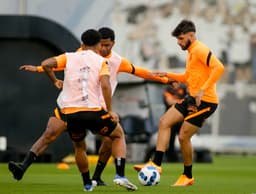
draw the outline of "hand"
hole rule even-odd
[[[204,93],[204,91],[203,90],[199,90],[199,92],[195,95],[195,99],[197,107],[199,107],[201,103],[201,99]]]
[[[62,80],[58,80],[58,78],[54,83],[54,84],[57,89],[62,89],[63,85],[63,81]]]
[[[112,121],[116,122],[117,124],[119,122],[119,118],[118,114],[112,111],[107,112],[111,115],[112,119]]]
[[[32,72],[37,72],[37,67],[32,65],[23,65],[19,67],[19,70],[31,71]]]

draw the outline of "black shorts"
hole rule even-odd
[[[57,106],[54,110],[53,115],[52,116],[56,117],[56,118],[65,122],[66,124],[67,120],[66,115],[62,113],[59,107]]]
[[[109,136],[115,128],[117,124],[111,120],[111,116],[105,110],[101,110],[99,111],[83,111],[70,114],[66,114],[67,121],[67,125],[68,131],[72,140],[76,141],[80,141],[83,140],[86,135],[86,130],[90,130],[92,133],[99,134],[105,136]]]
[[[184,99],[181,103],[177,103],[175,104],[175,108],[184,116],[184,120],[190,123],[199,127],[202,127],[203,122],[212,114],[214,113],[217,108],[218,104],[214,103],[204,102],[206,101],[201,101],[201,103],[199,107],[197,107],[196,106],[195,103],[195,98],[191,96],[185,98]],[[190,107],[193,106],[197,108],[195,108],[195,109],[193,112],[189,111],[191,110]]]

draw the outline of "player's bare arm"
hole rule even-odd
[[[109,75],[103,75],[100,77],[101,89],[102,87],[102,92],[105,102],[107,111],[108,111],[111,116],[113,121],[116,122],[120,121],[119,120],[119,119],[118,115],[114,112],[112,110],[112,94],[111,87],[109,79]]]
[[[53,68],[56,68],[57,66],[57,60],[53,57],[51,58],[49,58],[45,60],[41,63],[41,65],[43,68],[45,72],[48,76],[55,86],[56,88],[61,89],[63,85],[62,81],[57,79],[53,70]]]

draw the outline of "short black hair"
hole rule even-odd
[[[82,33],[81,37],[81,41],[84,42],[82,43],[88,46],[94,46],[99,43],[101,39],[101,35],[98,31],[93,29],[89,29]]]
[[[115,39],[115,35],[114,30],[110,29],[112,28],[107,27],[103,27],[98,30],[102,37],[102,39],[109,39],[109,37],[111,41],[114,41]]]
[[[172,34],[172,36],[176,37],[182,34],[185,34],[189,32],[196,32],[196,28],[194,23],[192,21],[188,20],[182,20],[173,31]]]

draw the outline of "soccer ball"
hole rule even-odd
[[[140,183],[141,184],[145,186],[149,186],[156,185],[160,182],[160,175],[156,168],[153,166],[146,166],[144,167],[139,171],[138,175],[138,179]]]

